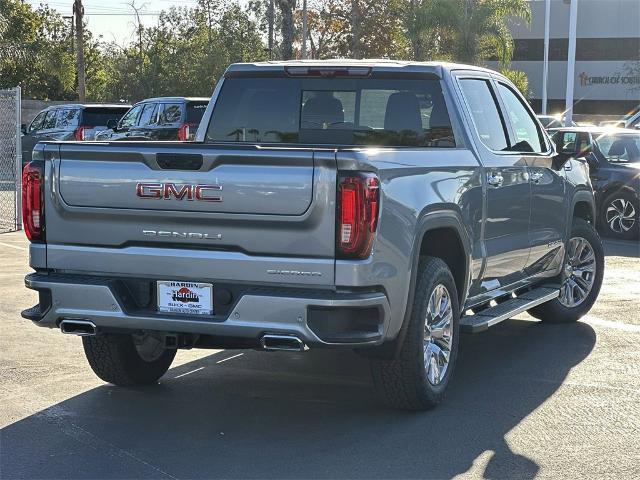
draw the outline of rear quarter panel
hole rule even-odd
[[[469,278],[467,283],[478,277],[482,263],[482,248],[481,236],[483,196],[480,165],[472,152],[463,148],[421,149],[365,149],[357,151],[341,151],[337,153],[338,170],[357,170],[374,172],[380,177],[381,189],[380,208],[381,212],[372,256],[365,261],[336,261],[336,286],[380,286],[388,295],[391,306],[392,322],[387,337],[394,337],[401,327],[409,297],[411,280],[416,266],[416,252],[419,251],[426,218],[438,212],[444,212],[460,224],[468,247]]]

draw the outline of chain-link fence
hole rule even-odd
[[[0,233],[18,230],[21,226],[20,215],[20,193],[21,151],[21,98],[20,87],[13,89],[0,89]]]

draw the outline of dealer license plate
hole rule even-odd
[[[213,315],[212,284],[172,281],[157,281],[157,299],[158,311],[166,313],[175,313],[195,315]]]

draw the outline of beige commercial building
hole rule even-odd
[[[576,56],[574,83],[574,114],[624,114],[640,104],[640,0],[578,0]],[[542,94],[545,0],[531,0],[532,20],[531,25],[513,21],[510,27],[515,43],[515,48],[512,67],[526,72],[529,80],[532,102],[536,111],[540,111]],[[570,1],[566,0],[551,0],[548,93],[548,113],[564,111],[565,101]]]

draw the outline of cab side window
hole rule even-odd
[[[498,82],[498,92],[504,103],[507,118],[512,127],[513,134],[515,137],[512,141],[512,146],[510,150],[522,152],[528,152],[541,153],[547,150],[542,134],[536,121],[517,94],[509,87],[502,83]]]
[[[502,119],[488,80],[480,79],[469,79],[465,78],[460,80],[461,88],[472,115],[474,124],[478,135],[483,144],[493,151],[501,151],[508,150],[508,145]]]

